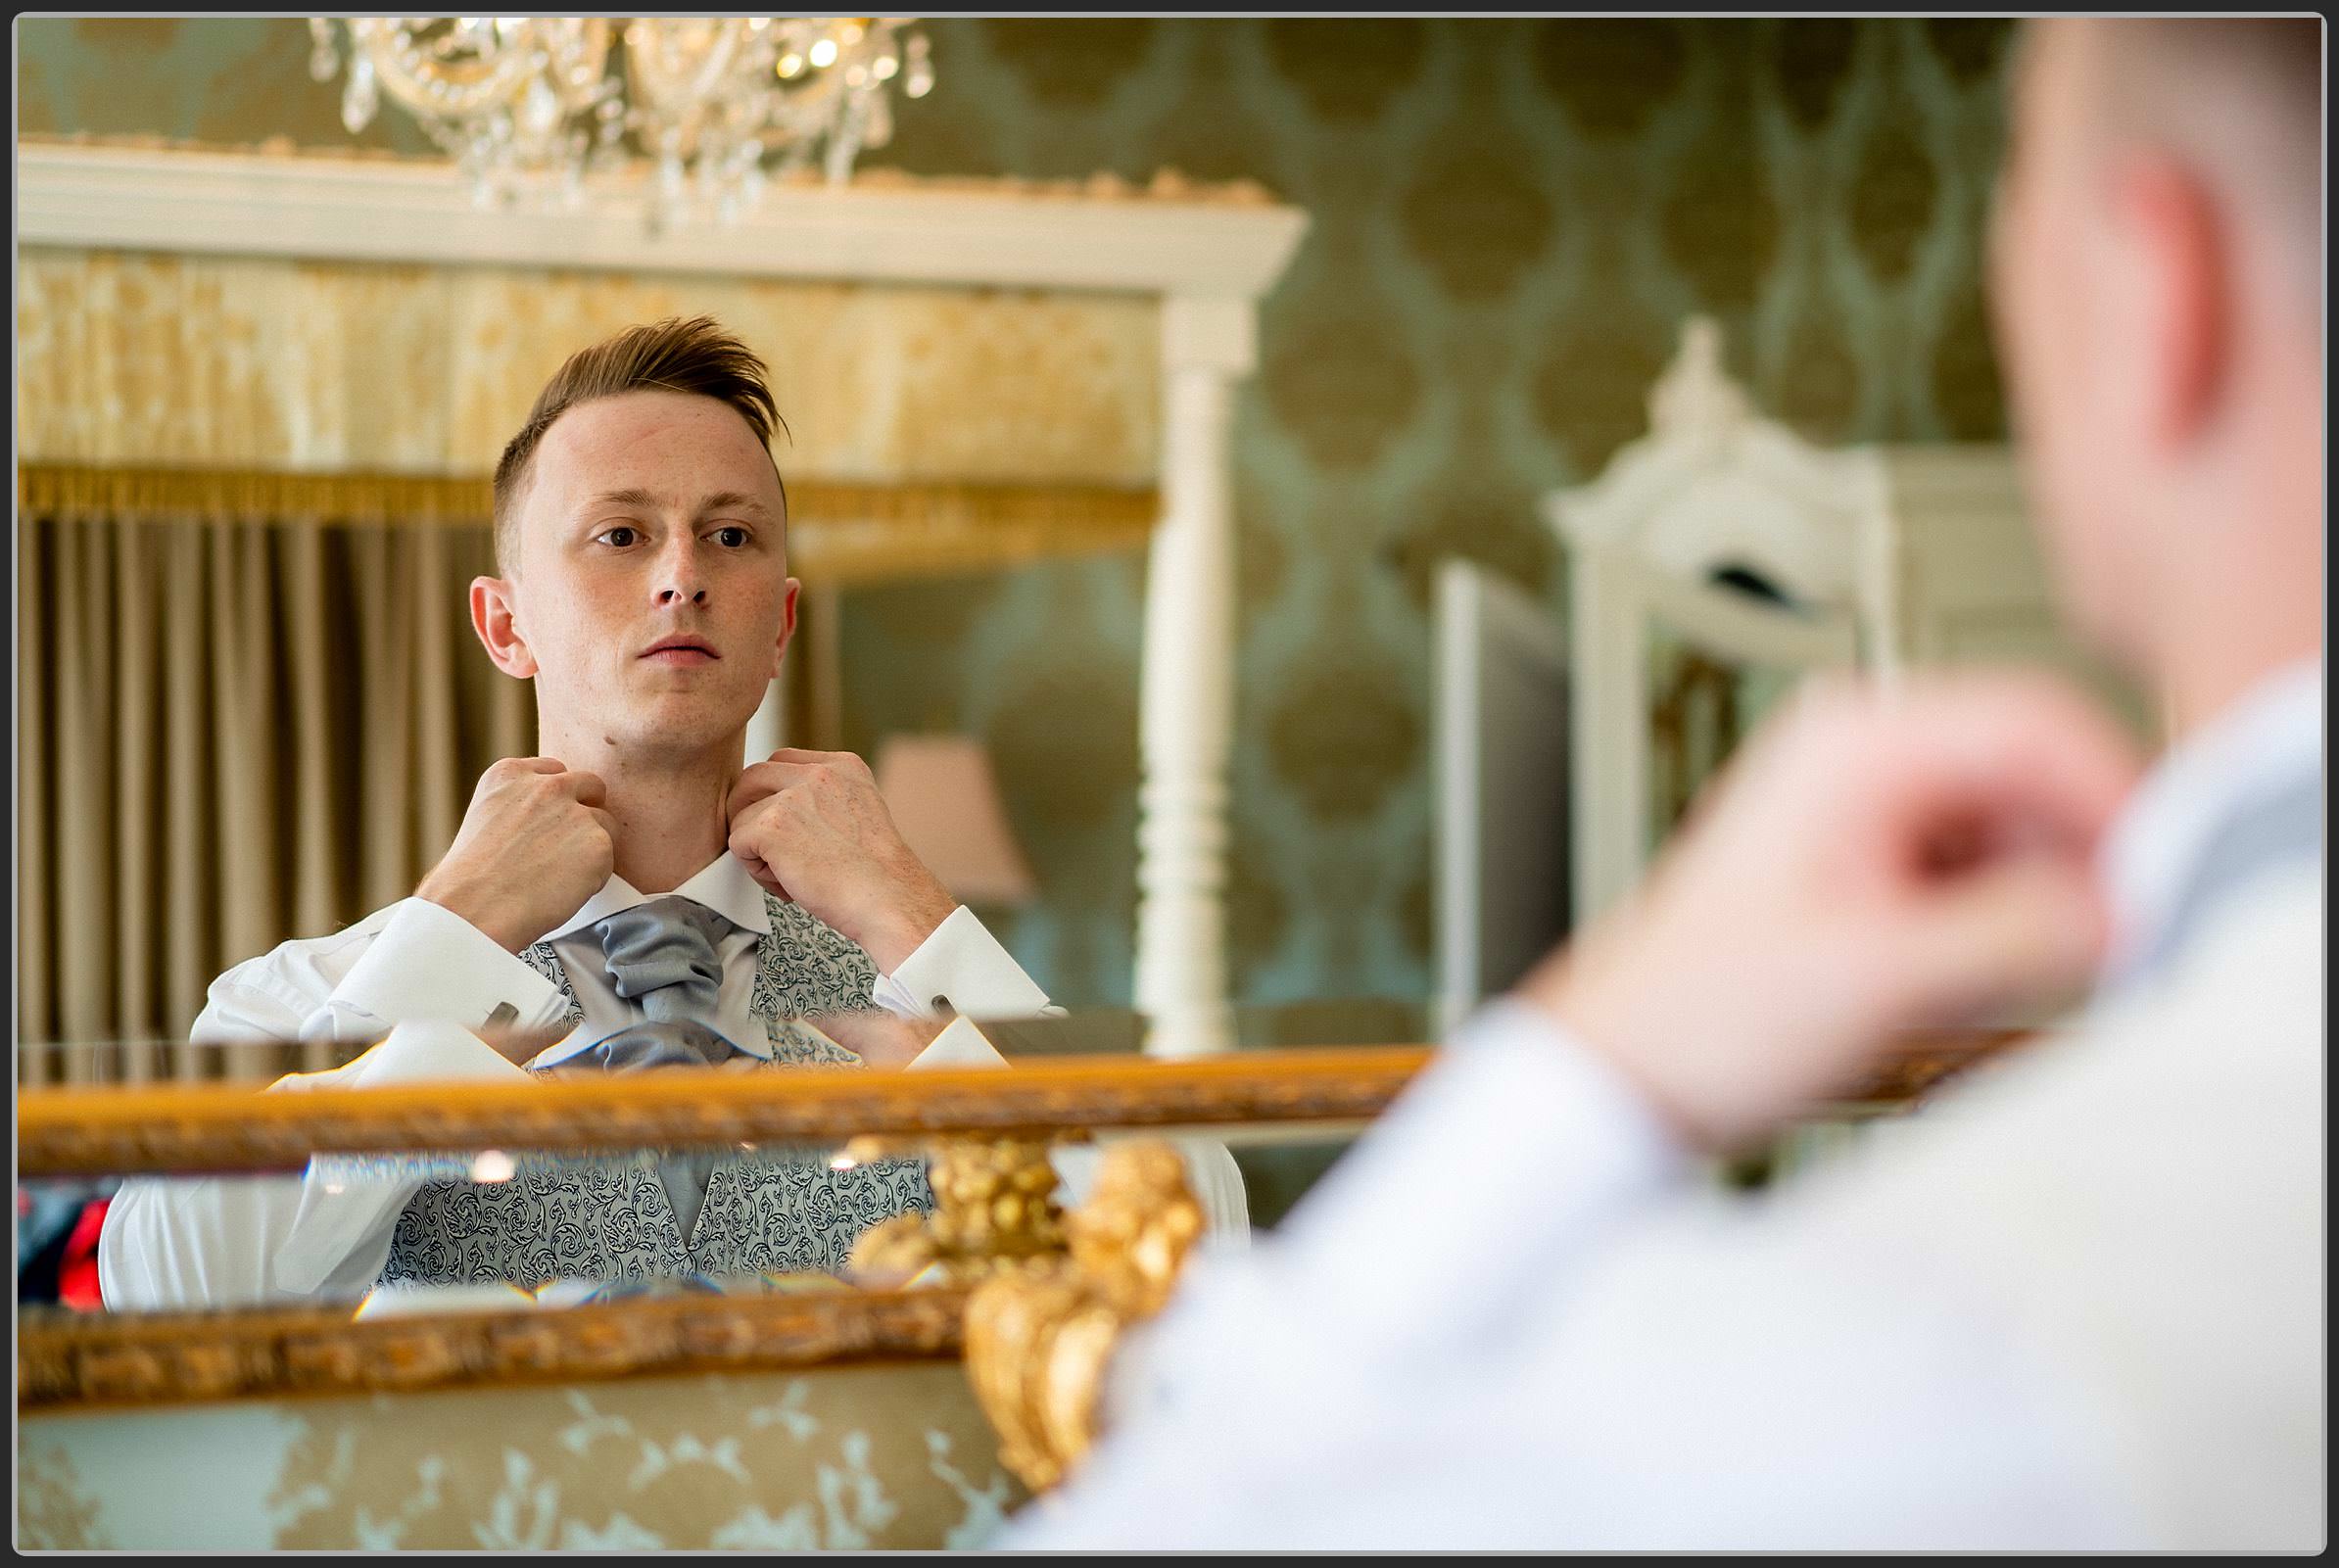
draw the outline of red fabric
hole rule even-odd
[[[83,1208],[67,1242],[60,1273],[59,1293],[61,1304],[70,1308],[84,1311],[103,1310],[97,1263],[97,1245],[110,1199],[96,1199]]]

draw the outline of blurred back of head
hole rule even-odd
[[[2321,24],[2315,19],[2134,19],[2097,24],[2088,30],[2102,59],[2100,120],[2106,139],[2159,145],[2196,161],[2269,248],[2268,262],[2288,269],[2302,308],[2316,309],[2321,284]]]
[[[2167,697],[2183,728],[2210,717],[2274,668],[2321,649],[2322,238],[2322,24],[2317,19],[2056,20],[2029,25],[2017,79],[2013,142],[1999,199],[1992,263],[2001,356],[2036,510],[2068,607],[2084,630]]]

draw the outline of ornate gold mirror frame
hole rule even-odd
[[[24,1089],[18,1101],[19,1177],[293,1171],[317,1153],[474,1151],[495,1148],[569,1153],[642,1146],[882,1142],[933,1151],[937,1208],[925,1262],[946,1263],[918,1288],[617,1302],[538,1313],[470,1312],[354,1321],[348,1308],[92,1316],[47,1310],[21,1314],[18,1339],[19,1409],[381,1390],[403,1392],[488,1382],[587,1379],[701,1370],[788,1367],[858,1358],[956,1356],[970,1285],[994,1256],[1045,1262],[1067,1252],[1047,1180],[1002,1224],[994,1205],[1045,1164],[1046,1145],[1100,1129],[1213,1125],[1360,1124],[1380,1113],[1423,1063],[1426,1051],[1401,1048],[1253,1053],[1170,1064],[1133,1058],[1060,1059],[1016,1069],[882,1074],[840,1069],[708,1079],[570,1080],[508,1087],[453,1085],[312,1095],[261,1095],[242,1085],[167,1085],[129,1089]],[[869,1239],[899,1259],[920,1241],[898,1229]]]
[[[808,1143],[844,1146],[857,1157],[917,1150],[932,1157],[936,1212],[871,1231],[854,1254],[855,1273],[889,1288],[614,1302],[540,1313],[467,1312],[355,1320],[346,1307],[105,1317],[41,1310],[19,1313],[19,1411],[618,1377],[965,1355],[976,1395],[1002,1439],[1002,1460],[1034,1489],[1054,1484],[1094,1439],[1098,1389],[1121,1334],[1165,1304],[1202,1221],[1175,1156],[1160,1141],[1122,1138],[1107,1150],[1090,1199],[1068,1215],[1055,1206],[1049,1143],[1140,1129],[1351,1132],[1381,1113],[1432,1056],[1425,1046],[1254,1051],[1170,1062],[1132,1057],[1037,1059],[1012,1069],[890,1073],[813,1069],[789,1074],[382,1089],[328,1095],[260,1095],[235,1084],[22,1091],[18,1109],[19,1177],[298,1170],[316,1153],[538,1150],[553,1153],[672,1144]],[[2017,1037],[1997,1031],[1911,1039],[1889,1068],[1846,1102],[1870,1108],[1899,1107]]]

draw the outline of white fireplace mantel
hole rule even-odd
[[[585,211],[481,208],[451,165],[423,161],[64,143],[20,143],[16,166],[19,245],[450,266],[485,265],[1018,289],[1109,291],[1153,296],[1161,302],[1161,521],[1154,533],[1148,585],[1140,718],[1142,766],[1136,1004],[1155,1018],[1150,1050],[1183,1056],[1231,1046],[1223,927],[1226,764],[1231,742],[1234,650],[1230,426],[1233,389],[1256,365],[1256,305],[1282,275],[1309,224],[1304,211],[1267,202],[868,179],[842,188],[775,184],[755,211],[729,227],[698,223],[652,235],[641,219],[641,174],[592,180]]]

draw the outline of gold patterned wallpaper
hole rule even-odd
[[[2008,24],[1983,19],[1476,20],[931,20],[937,89],[901,110],[895,144],[867,161],[931,174],[1147,178],[1166,166],[1200,179],[1254,178],[1313,215],[1307,243],[1262,313],[1262,372],[1239,399],[1236,427],[1241,628],[1231,891],[1234,974],[1241,1000],[1426,995],[1431,981],[1428,585],[1435,557],[1456,550],[1493,563],[1562,608],[1565,562],[1535,511],[1545,490],[1583,481],[1644,423],[1643,400],[1684,315],[1703,309],[1724,322],[1733,369],[1765,404],[1823,441],[1992,439],[2004,425],[1981,285],[1981,221],[2001,150]],[[986,736],[1045,896],[1003,926],[1019,957],[1066,1002],[1126,1002],[1134,897],[1135,706],[1142,564],[1133,554],[854,593],[844,633],[847,742],[865,746],[891,730],[941,725]],[[306,76],[307,35],[298,20],[58,21],[20,23],[22,128],[346,147],[334,91]],[[385,112],[360,143],[424,153],[418,133]]]

